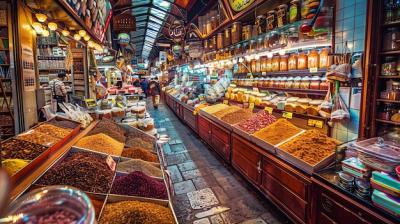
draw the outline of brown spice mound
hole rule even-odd
[[[243,108],[241,108],[237,106],[229,106],[228,108],[218,111],[212,114],[214,116],[218,118],[221,118],[226,115],[231,113],[236,112],[242,109]]]
[[[106,204],[101,218],[99,224],[126,224],[130,223],[145,224],[171,224],[175,223],[171,210],[167,207],[153,203],[136,201],[123,201],[115,203]]]
[[[126,134],[126,130],[122,127],[114,122],[113,120],[107,119],[102,119],[96,126],[97,128],[101,128],[111,130],[117,132],[122,135],[124,136]]]
[[[108,128],[101,127],[97,127],[97,126],[87,134],[89,135],[87,136],[94,135],[101,133],[105,134],[114,139],[122,143],[124,143],[126,139],[126,137],[118,132],[112,130]]]
[[[130,148],[123,149],[122,156],[125,157],[136,159],[139,159],[151,162],[159,162],[158,157],[157,155],[145,149],[138,147],[134,147]]]
[[[147,142],[154,143],[156,142],[156,138],[145,133],[135,128],[136,129],[131,129],[129,133],[127,133],[127,141],[131,138],[140,138],[145,141]]]
[[[316,130],[307,130],[307,131],[291,140],[281,145],[279,148],[285,151],[306,162],[311,165],[315,165],[316,164],[326,157],[334,153],[336,146],[340,143],[335,139],[331,138],[320,132]]]
[[[79,140],[75,145],[75,146],[87,149],[104,153],[113,155],[120,156],[124,147],[124,144],[119,142],[116,140],[112,138],[107,135],[101,133],[95,135],[87,136]]]
[[[295,135],[301,132],[301,129],[297,127],[288,121],[284,118],[280,119],[268,126],[256,132],[254,135],[259,138],[267,142],[272,145],[275,145],[282,142]]]
[[[237,111],[232,113],[227,114],[220,119],[230,124],[235,124],[250,118],[253,114],[251,110],[245,109],[241,109]]]
[[[134,138],[128,138],[126,142],[126,146],[129,147],[139,147],[143,148],[147,150],[153,151],[154,149],[154,144],[143,139],[136,137]]]

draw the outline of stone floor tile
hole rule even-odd
[[[210,217],[211,223],[212,224],[224,224],[224,222],[222,218],[219,214],[215,215]]]
[[[218,183],[214,177],[215,176],[209,175],[202,175],[202,177],[197,177],[192,179],[193,182],[197,190],[204,189],[204,188],[218,186]]]
[[[197,169],[193,169],[195,170],[190,170],[181,172],[182,175],[185,180],[189,180],[197,177],[200,177],[201,175],[200,171]]]
[[[187,161],[188,160],[185,155],[184,153],[180,153],[178,154],[166,155],[167,164],[170,165],[174,165],[182,163]]]
[[[167,169],[170,175],[172,183],[175,183],[183,181],[183,178],[177,166],[175,165],[171,165],[173,166],[168,166]]]
[[[208,208],[219,203],[218,200],[211,189],[210,188],[206,188],[204,189],[187,193],[191,206],[193,209],[197,209]]]
[[[182,144],[172,144],[174,145],[170,145],[171,149],[172,152],[177,153],[183,152],[187,152],[187,151],[184,145]]]
[[[205,218],[201,219],[193,221],[193,224],[210,224],[210,220],[209,222],[208,218]]]
[[[192,161],[187,161],[189,162],[182,163],[177,165],[179,169],[181,172],[184,171],[193,170],[197,168],[196,163],[195,163]]]
[[[201,218],[207,217],[210,216],[216,215],[218,214],[229,210],[229,208],[224,206],[217,206],[215,207],[214,207],[208,210],[201,212],[195,214],[195,217],[200,219]]]
[[[173,184],[174,190],[177,195],[181,194],[185,194],[189,192],[195,191],[196,189],[191,180],[187,180],[187,181],[178,182]]]

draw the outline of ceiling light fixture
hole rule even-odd
[[[49,22],[48,24],[48,28],[53,31],[57,30],[58,26],[57,24],[53,22]]]
[[[35,14],[35,15],[38,21],[42,23],[46,21],[47,19],[47,15],[46,15],[42,13],[39,13]]]
[[[70,33],[71,32],[66,29],[65,29],[61,31],[62,35],[65,36],[69,36]]]
[[[48,37],[50,34],[49,30],[45,29],[43,29],[42,34],[43,37]]]
[[[43,32],[43,28],[41,24],[39,22],[35,22],[31,24],[33,25],[32,26],[37,34],[41,34]]]
[[[83,38],[84,38],[85,41],[88,41],[92,38],[90,36],[86,34]]]
[[[89,48],[93,48],[94,46],[94,42],[90,40],[88,42],[88,46]]]
[[[84,37],[85,36],[87,32],[85,30],[81,30],[78,32],[81,37]]]
[[[74,36],[73,36],[76,41],[79,41],[81,38],[82,37],[78,34],[74,34]]]

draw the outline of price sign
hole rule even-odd
[[[282,117],[289,119],[292,119],[293,115],[293,113],[289,112],[285,112],[287,111],[283,112]]]
[[[309,71],[310,73],[314,73],[318,72],[318,68],[309,68]]]
[[[307,123],[307,125],[312,127],[321,128],[322,130],[324,123],[324,122],[320,120],[309,119]]]
[[[95,99],[85,99],[85,100],[87,107],[88,108],[92,108],[97,106]]]
[[[206,98],[205,97],[204,95],[200,95],[199,98],[200,101],[202,101]]]
[[[249,103],[249,109],[252,110],[254,109],[254,103]]]
[[[315,125],[316,120],[310,119],[308,119],[307,125],[312,127],[316,126]]]
[[[106,162],[110,169],[114,172],[116,167],[116,164],[113,158],[109,155],[108,155],[106,159]]]
[[[228,105],[228,100],[223,100],[223,104],[224,104]]]
[[[323,126],[323,121],[319,120],[317,120],[315,124],[316,129],[317,128],[321,128],[322,130]]]
[[[273,110],[273,108],[269,107],[265,107],[265,110],[269,112],[269,114],[272,114]]]

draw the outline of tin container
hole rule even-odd
[[[232,24],[231,33],[231,39],[232,44],[233,44],[237,43],[241,41],[242,33],[242,24],[239,22],[235,22]]]

